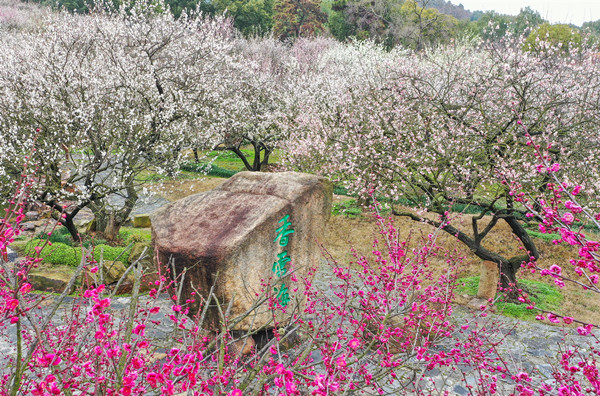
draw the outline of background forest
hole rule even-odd
[[[570,35],[574,36],[573,40],[580,40],[580,35],[600,36],[600,20],[585,23],[581,26],[567,25],[550,25],[537,11],[525,6],[517,16],[505,15],[492,11],[466,10],[462,4],[457,4],[442,0],[252,0],[170,0],[165,2],[177,18],[182,12],[198,9],[207,15],[216,16],[225,15],[233,18],[235,27],[246,36],[269,35],[282,40],[319,35],[330,35],[343,42],[351,37],[362,40],[369,39],[382,43],[388,48],[398,45],[417,49],[450,42],[466,35],[498,40],[506,35],[528,35],[535,31],[534,36],[550,34],[556,40],[563,40]],[[64,8],[72,12],[87,13],[95,6],[92,0],[31,0],[59,8]],[[113,5],[118,6],[119,0],[112,0]]]

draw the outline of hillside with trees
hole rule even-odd
[[[206,16],[231,18],[236,29],[245,37],[270,35],[282,41],[294,40],[299,37],[332,36],[341,41],[353,39],[372,40],[383,44],[388,49],[398,45],[416,50],[448,43],[454,40],[473,36],[488,40],[498,40],[506,35],[527,35],[538,26],[546,22],[538,12],[528,7],[523,8],[517,16],[505,15],[492,11],[466,10],[462,4],[457,5],[445,0],[254,0],[250,1],[234,0],[169,0],[164,1],[176,18],[184,12],[200,11]],[[52,7],[76,13],[89,13],[95,8],[94,0],[33,0]],[[570,27],[586,37],[597,37],[599,22],[587,22],[581,27]],[[119,6],[119,0],[113,0],[113,6]]]

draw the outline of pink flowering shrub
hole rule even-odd
[[[545,266],[533,257],[521,266],[544,277],[550,277],[558,287],[563,288],[567,282],[580,287],[584,290],[599,293],[598,280],[600,269],[599,243],[588,234],[584,226],[597,232],[600,228],[600,213],[595,213],[589,208],[598,203],[594,194],[586,194],[582,186],[572,182],[569,176],[562,174],[560,163],[556,161],[553,153],[556,149],[551,141],[542,144],[526,132],[526,145],[531,148],[538,162],[536,169],[537,173],[545,177],[547,182],[538,195],[529,195],[519,182],[511,182],[511,195],[528,210],[527,217],[539,220],[539,232],[551,234],[559,234],[560,238],[553,241],[554,244],[566,244],[577,248],[577,256],[569,260],[574,277],[567,273],[560,262]],[[576,395],[592,394],[600,394],[600,379],[597,368],[599,352],[596,346],[600,341],[592,330],[600,325],[588,322],[583,318],[575,318],[565,315],[540,310],[537,320],[547,320],[551,323],[569,325],[573,323],[578,324],[577,333],[590,339],[588,345],[562,345],[559,361],[554,364],[554,387],[545,384],[538,390],[540,394]],[[526,299],[532,309],[536,305]]]
[[[571,282],[580,286],[585,290],[600,293],[600,289],[597,284],[600,271],[600,244],[586,235],[584,224],[588,225],[591,229],[600,230],[600,213],[595,214],[581,202],[588,202],[593,205],[596,201],[594,196],[586,196],[582,194],[582,187],[560,177],[560,164],[553,161],[550,151],[553,147],[550,142],[544,147],[534,142],[532,138],[528,135],[527,145],[533,149],[539,161],[537,172],[547,176],[548,181],[545,186],[543,193],[539,196],[532,197],[519,190],[521,186],[517,183],[513,184],[512,189],[517,201],[523,204],[529,211],[527,217],[539,219],[539,231],[543,233],[555,233],[560,235],[560,239],[554,240],[555,244],[564,243],[578,248],[577,257],[568,261],[577,277],[573,279],[564,273],[563,268],[558,264],[553,264],[546,268],[539,265],[536,260],[532,260],[525,265],[533,272],[537,272],[541,275],[553,278],[555,284],[563,288],[566,282]],[[572,318],[566,318],[566,322],[571,322]]]

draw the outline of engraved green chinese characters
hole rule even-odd
[[[276,242],[279,238],[279,246],[283,247],[287,246],[289,239],[288,235],[294,233],[296,230],[289,228],[292,224],[289,220],[290,215],[288,214],[283,217],[278,223],[283,223],[276,231],[277,235],[273,242]],[[287,249],[285,250],[277,255],[278,260],[273,263],[272,270],[277,276],[279,278],[287,274],[286,264],[292,260],[288,255]],[[275,287],[274,290],[277,294],[277,298],[281,305],[285,307],[289,302],[290,298],[289,295],[289,291],[286,285],[282,283],[279,288]]]
[[[288,252],[287,251],[283,251],[277,255],[278,259],[279,260],[273,263],[272,271],[279,277],[280,277],[284,276],[287,272],[287,268],[285,267],[286,263],[291,262],[291,257],[287,256]]]
[[[279,291],[277,287],[274,288],[275,292],[277,292],[277,298],[280,302],[281,306],[286,307],[289,302],[290,299],[287,286],[286,285],[282,283],[281,287]]]
[[[287,235],[296,232],[292,229],[287,230],[287,229],[291,224],[291,222],[288,222],[289,216],[289,214],[285,216],[277,223],[279,223],[283,222],[283,225],[276,230],[278,236],[274,239],[274,243],[278,239],[280,238],[279,245],[283,247],[287,246],[288,242],[288,238]]]

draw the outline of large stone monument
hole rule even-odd
[[[286,314],[278,313],[276,319],[281,321],[305,300],[300,293],[293,290],[301,284],[290,281],[292,272],[300,279],[305,276],[309,267],[318,265],[321,253],[317,241],[322,240],[331,209],[332,185],[326,178],[293,172],[274,173],[240,172],[214,190],[190,196],[162,207],[151,215],[153,240],[162,266],[172,258],[177,276],[186,268],[182,291],[182,299],[190,298],[195,290],[205,299],[212,287],[224,311],[232,300],[229,320],[246,313],[256,302],[259,295],[270,294],[286,309]],[[271,325],[273,314],[265,303],[234,326],[234,330],[255,329]],[[220,320],[216,304],[211,304],[205,324],[209,327],[218,325]],[[200,304],[197,299],[191,306],[192,315],[198,311]]]

